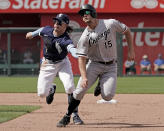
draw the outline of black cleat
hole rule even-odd
[[[57,127],[64,127],[70,123],[70,116],[65,115],[57,124]]]
[[[73,120],[74,124],[79,125],[85,124],[84,123],[81,119],[77,113],[73,118]]]
[[[97,96],[101,94],[101,92],[100,81],[97,86],[95,88],[94,92],[94,96]]]
[[[53,85],[53,88],[50,88],[49,94],[46,98],[46,100],[47,104],[51,104],[53,102],[55,91],[56,93],[56,85]]]

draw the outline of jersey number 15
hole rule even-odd
[[[109,41],[107,41],[104,43],[105,47],[105,48],[109,48],[112,47],[112,44],[110,39]]]

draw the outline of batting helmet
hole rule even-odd
[[[87,10],[91,11],[91,16],[94,18],[98,17],[97,16],[96,9],[92,6],[89,4],[84,4],[86,5],[82,5],[82,7],[81,7],[79,12],[78,13],[78,14],[83,15],[85,13],[83,12]]]

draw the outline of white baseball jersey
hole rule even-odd
[[[117,59],[116,40],[116,32],[123,33],[126,31],[127,27],[126,25],[114,19],[99,19],[99,20],[98,24],[94,30],[90,30],[87,26],[83,33],[78,43],[77,48],[77,55],[80,56],[85,56],[89,58],[90,60],[97,61],[107,62],[115,59],[115,60]]]

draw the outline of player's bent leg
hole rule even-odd
[[[100,86],[102,86],[101,89],[101,95],[104,100],[109,101],[114,97],[116,89],[117,72],[117,70],[116,70],[117,68],[111,68],[114,70],[111,72],[106,73],[101,76],[101,82],[104,83]]]
[[[84,96],[88,89],[89,88],[82,88],[80,84],[82,79],[80,76],[75,92],[74,90],[73,95],[73,97],[77,100],[82,100]]]
[[[51,104],[52,103],[54,94],[56,90],[56,85],[53,86],[52,84],[55,76],[56,76],[57,70],[56,72],[56,68],[53,67],[55,66],[48,65],[43,68],[41,68],[40,73],[38,79],[37,89],[38,91],[38,96],[42,97],[46,97],[46,100],[47,104]]]
[[[58,72],[60,80],[62,81],[63,85],[64,85],[65,91],[67,94],[70,94],[75,90],[74,81],[72,70],[72,68],[69,60],[68,59],[67,57],[64,61],[64,62],[60,71]]]
[[[37,90],[38,96],[42,97],[46,97],[48,95],[49,91],[49,89],[47,88],[49,84],[45,79],[44,76],[44,72],[40,72],[38,79],[37,88]]]
[[[39,78],[38,81],[37,90],[38,96],[42,97],[46,97],[53,93],[55,93],[56,87],[57,86],[52,86],[52,82],[50,82],[41,78]]]
[[[113,86],[112,84],[107,87],[103,87],[102,90],[101,95],[104,100],[108,101],[112,100],[113,96],[114,98],[115,92],[115,88],[116,90],[115,83]]]
[[[94,66],[96,66],[96,63],[90,63],[90,61],[87,65],[87,72],[88,84],[87,88],[82,88],[81,85],[82,78],[80,77],[75,91],[74,92],[74,98],[78,100],[84,99],[83,98],[85,94],[88,90],[96,81],[99,76],[99,71],[95,71],[95,70],[100,68]]]
[[[48,90],[45,88],[38,87],[37,89],[37,93],[39,97],[43,98],[47,96],[48,94]]]

